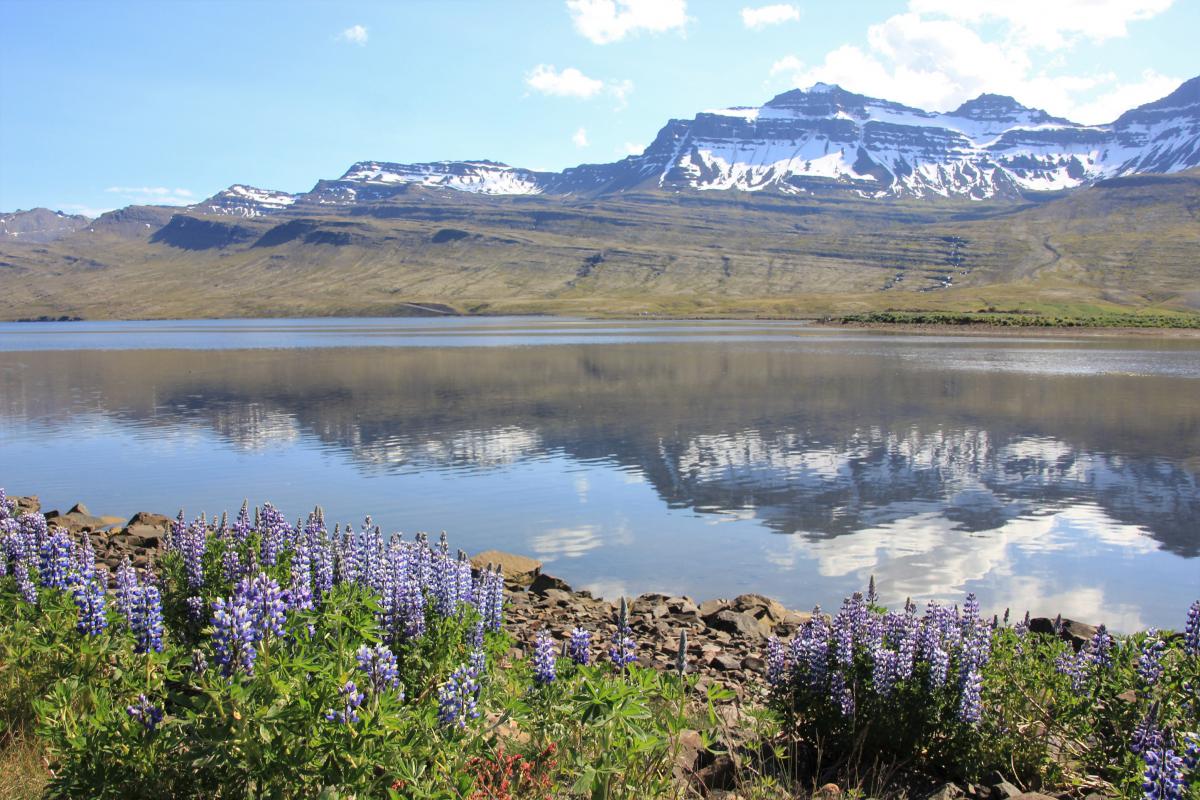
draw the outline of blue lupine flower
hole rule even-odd
[[[439,720],[444,725],[466,729],[469,720],[478,718],[477,696],[480,688],[477,679],[477,674],[471,667],[464,665],[455,670],[439,690]]]
[[[194,675],[198,676],[202,675],[207,671],[208,665],[207,660],[203,651],[197,648],[192,651],[192,658],[191,669]]]
[[[1103,669],[1113,666],[1113,656],[1112,651],[1114,647],[1115,641],[1104,624],[1100,624],[1089,643],[1087,651],[1087,660],[1097,668]]]
[[[888,697],[892,694],[897,678],[896,668],[897,654],[893,651],[878,647],[872,654],[873,669],[872,674],[872,686],[875,692],[881,697]]]
[[[235,589],[235,595],[243,600],[248,609],[252,625],[253,641],[257,643],[275,636],[282,636],[284,632],[285,613],[286,605],[283,598],[283,594],[277,582],[270,578],[264,573],[259,573],[253,580],[243,579]]]
[[[122,561],[116,572],[116,590],[115,594],[118,610],[127,617],[131,615],[135,596],[139,587],[139,583],[136,571],[131,565],[127,555]]]
[[[397,661],[393,652],[381,643],[372,647],[361,645],[356,654],[356,658],[359,668],[366,674],[371,690],[377,694],[399,687],[399,677]]]
[[[1163,734],[1157,725],[1158,705],[1157,700],[1151,706],[1147,714],[1135,727],[1131,737],[1130,746],[1131,752],[1140,755],[1161,748],[1163,744]]]
[[[150,651],[163,652],[163,623],[161,597],[158,589],[153,583],[147,583],[139,588],[134,598],[130,622],[130,626],[135,638],[135,653],[145,653]]]
[[[1200,656],[1200,600],[1196,600],[1189,608],[1185,625],[1184,648],[1186,653],[1193,656]]]
[[[1080,692],[1086,683],[1088,676],[1088,661],[1085,653],[1074,654],[1068,651],[1057,656],[1055,663],[1055,668],[1057,672],[1070,678],[1072,691],[1076,693]]]
[[[251,613],[244,597],[235,594],[233,598],[226,599],[218,598],[213,603],[213,646],[217,664],[221,667],[222,673],[227,677],[239,672],[249,675],[253,673],[253,668],[257,653],[255,646],[255,636]]]
[[[958,714],[960,719],[964,722],[970,724],[978,723],[981,718],[981,698],[982,678],[977,668],[973,668],[965,674],[961,687],[961,693]]]
[[[72,595],[78,611],[77,631],[86,635],[97,635],[103,632],[107,626],[107,620],[105,612],[105,593],[103,587],[93,578],[85,582],[77,583],[73,588]]]
[[[310,549],[307,541],[301,540],[292,552],[292,558],[290,566],[291,580],[287,595],[287,605],[293,609],[311,609],[313,605],[312,571]]]
[[[61,589],[67,587],[68,575],[72,568],[72,544],[69,535],[62,531],[57,531],[45,539],[40,546],[39,580],[43,587]]]
[[[1165,644],[1154,629],[1150,629],[1142,645],[1138,660],[1137,668],[1138,674],[1145,687],[1153,687],[1161,677],[1164,669],[1160,659],[1165,649]]]
[[[844,717],[853,717],[855,712],[855,700],[851,687],[847,684],[841,672],[834,672],[831,676],[830,688],[832,697]]]
[[[786,682],[787,674],[786,656],[783,645],[777,636],[772,636],[768,639],[766,656],[767,680],[772,689],[780,690]]]
[[[1142,755],[1146,765],[1143,775],[1143,789],[1145,800],[1183,800],[1187,790],[1187,785],[1183,771],[1184,766],[1183,759],[1176,755],[1172,749],[1164,747],[1148,751]]]
[[[38,597],[37,588],[33,579],[30,574],[31,570],[30,566],[23,560],[16,560],[13,566],[13,574],[17,584],[18,590],[26,602],[32,605],[37,605],[38,601]]]
[[[128,715],[139,722],[147,732],[153,732],[161,721],[163,717],[163,711],[152,704],[144,694],[140,694],[136,704],[127,706]]]
[[[576,627],[570,633],[568,644],[568,655],[572,662],[578,665],[588,665],[591,660],[591,633],[584,629]]]
[[[252,530],[252,526],[248,510],[248,498],[243,503],[236,522],[231,528],[231,532],[235,541],[240,544],[244,543],[249,537]]]
[[[347,681],[339,690],[338,694],[342,699],[342,708],[338,710],[330,710],[326,712],[325,717],[328,721],[332,721],[347,724],[359,721],[357,710],[365,699],[365,695],[359,691],[354,681]]]
[[[259,513],[256,528],[261,536],[260,550],[263,564],[269,566],[274,566],[277,562],[279,555],[291,539],[292,528],[281,513],[269,503],[265,503]]]
[[[1183,759],[1185,769],[1190,773],[1195,772],[1200,765],[1200,736],[1194,733],[1184,734],[1185,748]]]
[[[556,677],[556,655],[553,640],[547,631],[543,630],[537,634],[532,661],[535,682],[545,685],[553,682]]]
[[[609,659],[613,665],[622,670],[628,665],[636,660],[636,642],[632,639],[630,629],[627,620],[627,603],[623,597],[621,600],[617,627],[612,636],[609,648]]]

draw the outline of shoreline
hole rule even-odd
[[[648,592],[627,599],[629,624],[638,643],[637,660],[642,666],[662,670],[674,670],[678,655],[680,630],[687,631],[687,659],[692,672],[697,673],[701,690],[714,682],[732,691],[727,703],[738,705],[767,691],[765,653],[769,638],[790,639],[812,616],[812,612],[786,608],[780,601],[757,593],[698,601],[688,596]],[[566,581],[543,571],[543,563],[537,559],[497,550],[485,550],[470,557],[475,571],[494,565],[503,568],[507,601],[505,626],[513,636],[512,659],[529,656],[539,631],[547,630],[558,644],[568,641],[572,628],[585,627],[605,642],[615,633],[619,602],[595,597],[589,590],[572,588]],[[88,537],[95,552],[97,564],[107,570],[110,590],[114,585],[116,569],[125,557],[138,569],[150,568],[164,548],[164,541],[174,517],[141,510],[128,519],[94,515],[80,502],[66,512],[43,511],[38,495],[10,495],[7,500],[17,503],[16,514],[39,513],[46,517],[47,525],[64,529],[77,539]],[[1094,634],[1097,627],[1063,617],[1059,636],[1079,650]],[[1055,629],[1050,618],[1032,618],[1031,630],[1050,633]]]

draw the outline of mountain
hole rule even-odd
[[[926,197],[1017,198],[1025,194],[1079,188],[1107,178],[1150,172],[1172,173],[1200,165],[1200,76],[1185,83],[1167,97],[1127,112],[1110,124],[1086,126],[1024,106],[1009,97],[985,93],[948,113],[936,113],[858,94],[825,83],[780,94],[762,105],[719,109],[668,122],[644,152],[613,163],[580,165],[557,172],[532,171],[485,160],[405,164],[369,161],[355,163],[339,179],[319,181],[310,192],[294,195],[236,185],[193,208],[243,216],[272,213],[311,206],[354,206],[384,201],[417,186],[489,195],[552,195],[593,197],[645,189],[773,191],[785,194],[839,193],[868,198]]]
[[[0,214],[0,237],[7,240],[35,243],[48,243],[87,226],[91,219],[81,215],[69,215],[62,212],[39,207],[27,211],[21,210],[6,214]]]

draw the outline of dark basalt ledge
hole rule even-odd
[[[777,601],[759,594],[744,594],[732,599],[712,599],[697,603],[689,597],[647,593],[628,601],[628,621],[638,648],[638,664],[661,670],[676,669],[680,632],[687,631],[687,670],[696,676],[699,696],[715,683],[732,691],[732,696],[716,708],[723,722],[729,755],[716,755],[704,749],[697,731],[681,732],[677,778],[701,791],[707,797],[734,800],[735,760],[750,753],[745,706],[766,700],[764,651],[768,637],[790,638],[812,614],[788,609]],[[507,587],[506,624],[515,641],[508,657],[525,658],[532,650],[538,631],[548,630],[557,642],[565,642],[575,626],[592,631],[593,659],[603,659],[616,626],[618,603],[596,598],[588,590],[574,590],[563,580],[542,571],[543,564],[534,558],[489,549],[471,558],[474,567],[502,566]],[[48,524],[90,539],[100,567],[107,568],[111,587],[117,567],[126,556],[139,568],[149,567],[160,552],[173,518],[162,514],[140,511],[121,526],[117,518],[93,516],[81,502],[63,514],[55,510],[44,512]],[[1070,793],[1059,798],[1021,792],[998,773],[981,784],[908,787],[907,796],[929,800],[1078,800]],[[1060,635],[1079,649],[1092,637],[1096,627],[1064,618]],[[10,496],[19,514],[41,512],[38,496]],[[843,790],[832,784],[818,788],[814,800],[842,800]],[[1033,632],[1053,632],[1053,620],[1038,618],[1030,621]],[[1098,794],[1086,800],[1103,800]]]

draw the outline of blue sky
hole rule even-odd
[[[1198,0],[884,0],[764,2],[684,0],[440,0],[318,3],[292,0],[134,2],[5,0],[0,37],[0,210],[41,206],[91,214],[136,202],[193,203],[235,182],[288,191],[307,191],[318,178],[337,177],[356,160],[414,161],[486,157],[525,167],[558,169],[579,163],[612,161],[648,144],[665,121],[714,107],[759,104],[785,89],[821,80],[933,110],[946,110],[986,90],[1083,122],[1106,123],[1126,108],[1160,97],[1200,71],[1193,35],[1200,27]]]

